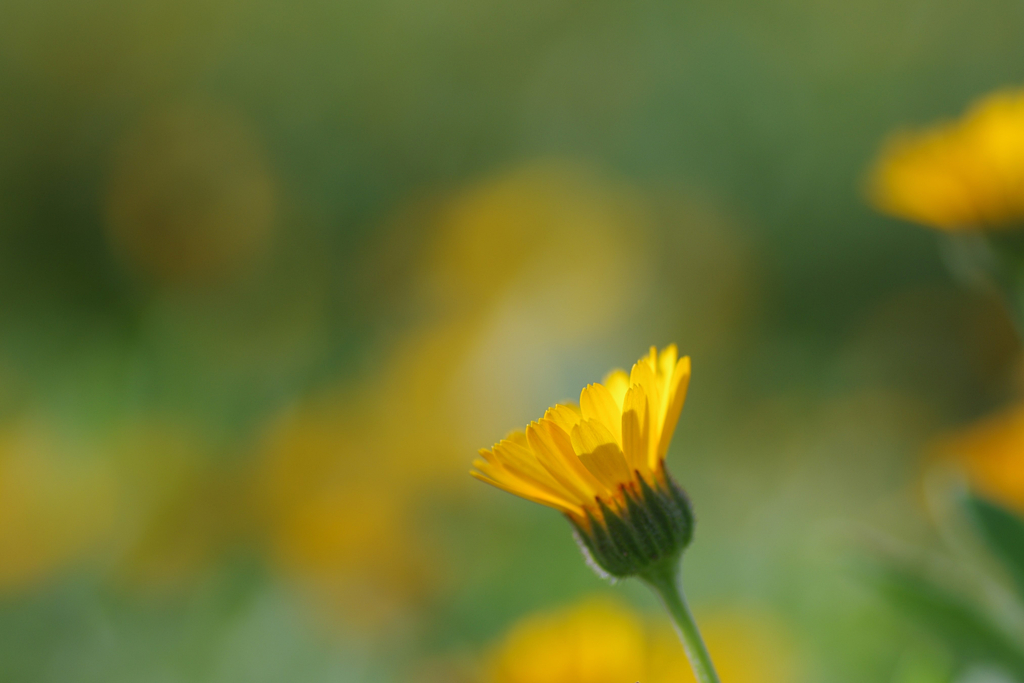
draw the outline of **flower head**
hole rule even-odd
[[[963,472],[972,490],[1011,509],[1024,513],[1024,451],[1020,448],[1024,440],[1024,405],[1017,405],[997,414],[985,418],[953,434],[946,436],[936,443],[933,455],[939,460],[957,465]]]
[[[548,409],[543,417],[521,431],[514,432],[490,449],[482,449],[471,474],[479,479],[514,494],[561,511],[573,523],[584,550],[602,571],[617,577],[631,576],[658,560],[678,557],[692,537],[692,514],[687,497],[667,473],[663,462],[685,399],[690,375],[690,357],[679,358],[674,344],[659,352],[654,347],[627,372],[615,369],[599,384],[591,384],[582,390],[579,404],[560,404]]]
[[[959,120],[942,124],[920,132],[898,134],[889,140],[870,179],[870,196],[877,208],[892,215],[944,230],[1012,227],[1024,223],[1024,91],[1007,90],[995,93],[981,100]]]

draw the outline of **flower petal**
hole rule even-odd
[[[527,445],[525,447],[508,440],[504,440],[493,447],[494,457],[501,466],[526,481],[530,481],[567,499],[574,499],[573,493],[554,478],[538,460],[533,451]],[[492,461],[485,455],[485,459]]]
[[[626,372],[621,369],[616,369],[607,374],[602,382],[608,389],[614,398],[618,407],[622,408],[623,402],[630,385],[629,376]]]
[[[647,358],[643,358],[632,367],[630,380],[632,386],[640,386],[643,390],[648,402],[648,419],[650,426],[648,435],[649,451],[648,462],[652,462],[656,457],[660,435],[662,408],[662,384],[656,376]]]
[[[595,495],[606,493],[605,486],[592,476],[577,457],[567,436],[553,421],[544,419],[530,424],[526,431],[530,447],[543,467],[551,474],[554,479],[568,490],[579,503],[590,502]]]
[[[621,484],[631,482],[632,476],[621,450],[608,429],[597,420],[585,420],[575,427],[571,436],[572,444],[584,466],[601,482],[612,491],[616,491]]]
[[[649,468],[648,464],[649,450],[650,421],[648,413],[648,401],[641,385],[635,385],[629,389],[624,399],[622,419],[622,436],[623,452],[628,465],[631,469],[639,471],[644,476],[649,475]]]
[[[592,452],[580,455],[580,460],[594,476],[611,489],[615,490],[623,484],[629,483],[632,479],[622,453],[617,444],[609,443],[600,446]]]
[[[691,373],[691,359],[687,356],[680,359],[670,377],[670,392],[666,402],[666,409],[663,426],[660,432],[657,453],[657,460],[650,463],[652,470],[658,461],[664,458],[667,453],[678,419],[685,402]]]
[[[562,512],[580,517],[584,516],[581,506],[549,495],[538,489],[514,480],[497,480],[475,470],[471,470],[470,475],[484,482],[520,497],[558,510]]]
[[[621,408],[609,390],[603,384],[590,384],[581,393],[580,404],[583,418],[600,422],[611,434],[616,444],[621,444]]]
[[[658,370],[660,374],[666,377],[670,377],[677,363],[678,357],[678,347],[674,344],[668,344],[660,353],[658,357]]]
[[[573,404],[558,404],[548,409],[545,413],[544,418],[550,420],[560,427],[567,434],[571,433],[572,428],[580,422],[582,418],[581,411],[579,407]]]

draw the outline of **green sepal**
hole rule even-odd
[[[601,499],[595,499],[600,514],[587,510],[585,523],[569,517],[582,551],[600,573],[619,578],[642,574],[656,564],[667,561],[676,562],[692,538],[693,516],[689,498],[664,472],[664,484],[656,479],[652,485],[638,475],[639,494],[625,487],[621,490],[624,504],[621,508],[613,509]]]
[[[678,541],[684,548],[689,545],[692,540],[694,525],[694,517],[692,505],[689,497],[682,488],[677,485],[666,473],[666,479],[668,490],[676,505],[673,509],[678,513],[677,527],[680,533]]]
[[[669,554],[677,547],[686,545],[684,535],[680,530],[672,512],[663,497],[649,485],[643,477],[639,477],[639,482],[644,503],[654,521],[658,526],[663,535],[662,553]]]
[[[635,500],[632,494],[624,491],[627,508],[627,513],[645,561],[654,561],[663,556],[665,545],[663,540],[664,532],[659,532],[646,508]]]
[[[627,522],[624,518],[612,510],[602,501],[598,500],[606,528],[615,546],[617,554],[622,558],[623,562],[629,566],[629,575],[633,574],[644,564],[642,551],[632,524]]]
[[[590,537],[593,553],[592,558],[596,564],[613,577],[623,577],[631,574],[631,565],[622,558],[603,523],[597,520],[588,512],[587,516],[590,523]]]

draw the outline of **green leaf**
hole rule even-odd
[[[950,683],[954,678],[956,673],[949,656],[945,651],[934,648],[924,648],[917,646],[904,653],[900,660],[892,679],[893,683]]]
[[[942,587],[911,569],[889,565],[876,566],[873,572],[874,582],[882,594],[890,600],[895,607],[913,619],[943,641],[948,649],[962,663],[981,662],[997,664],[1020,679],[1024,679],[1024,646],[1006,633],[983,609]]]
[[[969,511],[971,518],[994,553],[1004,564],[1017,584],[1018,592],[1024,597],[1024,521],[1019,516],[992,502],[975,496],[968,496],[965,501],[965,505]]]

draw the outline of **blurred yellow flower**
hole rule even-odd
[[[528,616],[512,627],[487,665],[484,679],[486,683],[684,683],[695,680],[682,646],[669,624],[661,621],[650,623],[619,602],[596,597],[562,610]],[[725,612],[706,616],[703,620],[706,641],[724,681],[731,683],[784,683],[793,680],[796,669],[793,648],[779,623],[758,614],[742,612]]]
[[[93,567],[100,568],[121,587],[160,589],[185,587],[211,567],[229,545],[240,538],[237,499],[238,484],[228,473],[212,466],[184,425],[145,419],[96,442],[78,434],[72,445],[54,438],[54,430],[30,425],[7,425],[0,432],[0,590],[26,587],[47,579],[88,560]]]
[[[0,436],[0,591],[24,588],[51,577],[55,573],[97,551],[109,538],[114,517],[115,482],[110,469],[100,462],[87,458],[63,457],[54,443],[41,432],[26,426],[5,427]]]
[[[538,395],[563,391],[566,367],[621,333],[622,325],[644,300],[655,275],[648,253],[652,218],[648,200],[628,184],[614,181],[582,165],[556,160],[541,160],[486,177],[420,211],[421,228],[434,234],[413,282],[414,304],[424,323],[397,351],[424,366],[439,363],[422,358],[420,337],[451,339],[439,360],[446,371],[430,389],[434,424],[443,426],[449,456],[489,443],[534,412]]]
[[[366,628],[382,628],[407,612],[430,586],[432,558],[417,541],[415,477],[400,476],[396,459],[406,454],[390,451],[391,439],[375,439],[379,427],[373,412],[377,399],[371,396],[361,409],[357,401],[328,397],[307,403],[279,420],[263,443],[263,460],[256,474],[253,500],[258,527],[264,535],[272,560],[288,576],[317,591],[318,601],[346,624]]]
[[[417,222],[418,232],[432,234],[416,261],[403,265],[419,317],[353,385],[329,390],[292,407],[275,422],[261,445],[263,457],[253,497],[259,527],[275,564],[290,577],[312,588],[350,622],[362,627],[384,626],[412,613],[438,585],[445,558],[419,541],[424,497],[448,494],[468,483],[464,475],[464,452],[528,412],[539,386],[558,387],[560,378],[551,371],[619,321],[629,300],[634,300],[646,276],[639,267],[644,221],[632,192],[571,165],[545,162],[522,167],[483,180],[426,206],[416,206],[394,219]]]
[[[768,615],[755,611],[732,609],[701,615],[702,633],[722,681],[729,683],[786,683],[796,680],[799,669],[795,648],[784,626]],[[666,622],[653,630],[648,657],[648,675],[641,683],[697,683],[676,633]]]
[[[594,599],[562,611],[528,616],[514,626],[505,638],[490,668],[488,683],[619,683],[646,680],[646,646],[643,622],[633,612],[614,601]],[[684,658],[682,672],[689,669]],[[676,649],[683,651],[677,639]]]
[[[419,288],[425,299],[424,304],[444,316],[476,316],[513,302],[528,307],[532,318],[557,338],[582,339],[618,319],[644,285],[648,274],[641,268],[650,218],[644,201],[628,185],[611,182],[585,167],[564,162],[544,161],[520,167],[471,185],[436,209],[434,219],[437,235],[429,249]]]
[[[920,132],[905,132],[894,135],[886,144],[869,179],[869,196],[877,208],[892,215],[944,230],[960,230],[1013,227],[1024,224],[1024,90],[1005,90],[989,95],[978,102],[959,120],[938,125]]]
[[[686,396],[690,375],[690,357],[679,358],[676,346],[671,344],[659,354],[654,347],[635,364],[628,375],[620,369],[610,373],[603,383],[588,385],[581,393],[580,404],[559,404],[549,409],[541,419],[530,424],[524,432],[514,432],[490,449],[481,449],[471,474],[481,480],[519,496],[559,510],[581,525],[589,526],[588,516],[599,519],[602,515],[601,503],[619,509],[624,508],[626,494],[640,495],[640,478],[653,487],[665,481],[664,459]]]
[[[1024,405],[1019,405],[982,420],[957,433],[944,438],[935,446],[934,455],[942,460],[955,463],[963,469],[972,488],[978,493],[1024,514]]]
[[[103,446],[110,454],[118,477],[119,493],[111,571],[120,582],[135,589],[172,591],[193,586],[243,534],[243,515],[240,504],[242,488],[238,471],[216,462],[210,445],[204,441],[194,427],[182,421],[152,415],[140,418],[117,430]]]

